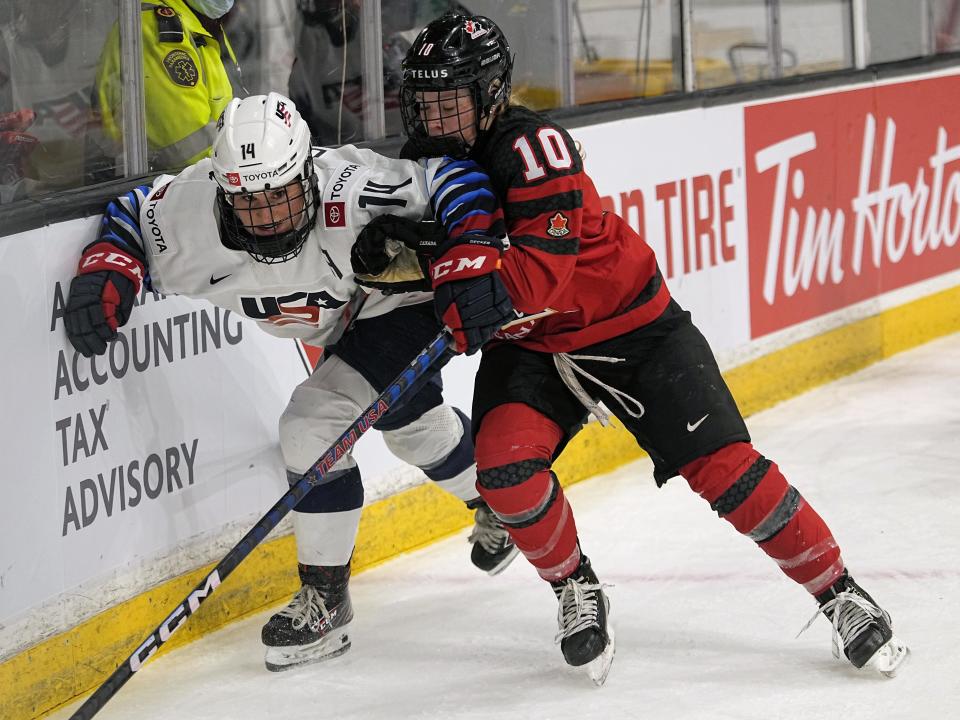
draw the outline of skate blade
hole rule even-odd
[[[509,553],[495,566],[486,572],[490,576],[494,576],[499,574],[505,570],[519,554],[519,549],[514,545],[510,553]]]
[[[890,640],[881,647],[864,666],[875,670],[886,677],[891,678],[895,677],[899,669],[907,659],[910,653],[908,646],[893,635]]]
[[[344,654],[351,646],[348,633],[342,632],[334,635],[325,637],[310,645],[286,647],[267,647],[264,660],[266,669],[272,672],[280,672],[300,666],[328,660]]]
[[[596,658],[585,666],[587,672],[594,684],[598,687],[602,687],[607,679],[614,657],[615,651],[615,636],[612,628],[608,623],[608,634],[609,640],[603,652]]]

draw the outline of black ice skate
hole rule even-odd
[[[595,684],[601,686],[605,681],[614,657],[615,643],[613,630],[608,621],[609,602],[586,556],[582,556],[579,567],[571,576],[562,581],[551,583],[559,602],[558,617],[559,630],[555,640],[560,643],[562,652],[567,663],[572,666],[585,668]]]
[[[820,604],[820,609],[804,629],[812,624],[821,612],[833,623],[833,655],[839,659],[841,647],[849,662],[859,669],[867,667],[892,678],[909,653],[909,648],[893,634],[890,616],[845,572],[827,591],[815,597]]]
[[[353,614],[348,588],[350,569],[348,564],[344,566],[326,567],[300,565],[301,587],[284,610],[272,616],[262,630],[262,642],[266,648],[265,663],[267,669],[274,672],[339,656],[351,648],[347,630]]]
[[[496,575],[504,570],[518,554],[518,549],[501,523],[485,502],[478,500],[467,504],[475,510],[474,527],[467,540],[472,543],[471,560],[476,567],[491,575]]]

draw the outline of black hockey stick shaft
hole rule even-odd
[[[325,475],[353,446],[359,438],[432,368],[439,369],[454,355],[451,351],[452,340],[446,331],[440,333],[349,427],[340,437],[227,554],[195,588],[112,674],[71,716],[70,720],[90,720],[198,608],[245,558],[249,555],[314,486],[321,483]]]

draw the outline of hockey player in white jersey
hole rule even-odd
[[[221,116],[211,158],[132,190],[108,205],[96,240],[84,250],[67,301],[65,325],[70,341],[82,355],[103,354],[129,315],[142,284],[161,293],[203,298],[254,320],[269,333],[325,346],[324,361],[296,388],[279,422],[280,444],[291,482],[295,482],[440,329],[428,292],[388,295],[372,289],[354,318],[348,317],[361,293],[351,269],[350,252],[357,236],[370,219],[387,212],[418,221],[431,213],[422,164],[390,159],[349,145],[335,149],[310,148],[308,128],[291,101],[275,93],[233,100]],[[350,565],[363,499],[360,470],[348,455],[299,503],[293,514],[301,587],[287,607],[271,617],[262,632],[268,670],[278,670],[339,655],[349,648],[348,628],[353,615],[348,589]],[[517,548],[478,495],[469,418],[442,402],[439,372],[423,386],[376,424],[390,450],[399,458],[422,469],[429,478],[476,510],[472,556],[473,564],[494,575],[515,557]]]

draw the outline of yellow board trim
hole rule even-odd
[[[211,569],[211,565],[176,578],[109,609],[63,633],[43,641],[0,664],[0,717],[10,720],[31,720],[44,716],[97,687],[115,669]],[[960,286],[935,294],[794,344],[724,373],[744,415],[749,415],[878,361],[941,336],[960,331]],[[359,572],[463,529],[471,522],[471,515],[459,501],[428,483],[380,501],[363,509],[353,571]],[[225,625],[287,599],[297,586],[294,539],[287,535],[258,546],[207,603],[172,638],[161,652],[178,647]],[[604,430],[594,423],[585,428],[568,447],[554,468],[565,486],[611,470],[642,455],[633,438],[621,428]]]

